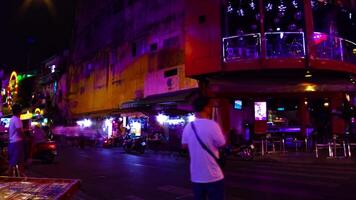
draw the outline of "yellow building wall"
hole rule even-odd
[[[148,57],[149,56],[145,55],[126,65],[125,68],[119,76],[120,84],[113,84],[112,86],[111,95],[112,99],[111,100],[113,108],[118,108],[122,103],[131,100],[135,100],[137,93],[141,93],[143,98],[144,79],[148,71]]]
[[[144,79],[147,73],[148,66],[148,56],[145,55],[138,58],[124,66],[122,71],[119,75],[119,83],[112,83],[112,67],[110,67],[107,84],[97,84],[98,79],[102,81],[103,75],[106,75],[107,68],[103,67],[98,70],[91,73],[89,77],[82,77],[78,84],[78,91],[70,95],[69,99],[77,105],[70,108],[71,112],[74,116],[79,115],[77,116],[108,110],[113,110],[118,109],[120,105],[124,102],[135,99],[137,94],[142,93],[142,97],[143,95]]]

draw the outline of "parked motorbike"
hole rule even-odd
[[[57,147],[55,142],[50,140],[48,140],[48,141],[36,144],[34,146],[32,154],[32,159],[37,159],[43,161],[47,163],[52,163],[57,155]]]
[[[229,155],[230,155],[240,160],[246,160],[246,161],[254,159],[255,153],[255,148],[253,144],[252,143],[248,143],[248,144],[237,145],[228,147],[226,149],[226,154]]]
[[[123,144],[123,142],[124,140],[122,136],[117,136],[115,137],[105,138],[103,142],[103,147],[105,148],[109,148],[113,147],[122,146]]]
[[[125,151],[125,152],[129,153],[133,151],[139,152],[139,153],[143,154],[145,152],[146,146],[146,141],[141,137],[134,137],[126,136],[124,139],[123,143],[123,147]]]

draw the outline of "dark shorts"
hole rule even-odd
[[[10,143],[9,142],[8,149],[9,165],[12,166],[18,165],[19,164],[23,164],[24,162],[24,145],[23,141],[18,141],[20,142]]]
[[[224,180],[222,180],[218,181],[209,183],[194,183],[193,181],[193,185],[194,199],[197,200],[208,200],[206,199],[213,200],[224,200]]]

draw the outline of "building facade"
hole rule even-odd
[[[69,92],[68,96],[71,118],[90,116],[103,116],[121,110],[133,110],[136,106],[135,102],[151,96],[188,90],[197,87],[197,82],[193,79],[185,78],[184,51],[184,1],[176,0],[144,0],[140,1],[134,0],[79,0],[77,4],[71,59],[68,76],[69,80]]]
[[[192,90],[196,88],[215,98],[214,117],[222,126],[225,133],[233,130],[249,139],[250,132],[259,133],[292,132],[308,137],[314,132],[322,133],[319,138],[327,138],[334,134],[341,135],[348,131],[354,122],[353,111],[356,100],[356,40],[355,36],[356,26],[355,2],[350,0],[339,1],[293,0],[270,1],[266,0],[248,0],[244,1],[226,0],[97,0],[79,0],[77,4],[75,24],[68,76],[68,105],[71,118],[90,116],[103,116],[113,113],[134,112],[146,110],[148,103],[150,111],[187,110],[185,99]]]
[[[208,94],[216,98],[219,117],[225,131],[233,129],[248,138],[251,130],[255,133],[267,134],[272,133],[297,133],[310,138],[313,131],[320,138],[330,139],[332,135],[342,135],[349,132],[351,126],[355,124],[354,112],[356,101],[356,87],[355,83],[356,63],[356,40],[354,32],[356,31],[355,1],[339,1],[289,0],[274,1],[262,0],[241,1],[229,0],[217,0],[201,1],[187,1],[185,21],[185,63],[187,76],[201,80],[202,89]]]
[[[68,68],[69,60],[69,50],[65,50],[43,61],[43,65],[41,69],[38,74],[38,86],[35,91],[33,95],[33,107],[38,108],[44,109],[44,113],[49,114],[52,119],[53,119],[55,124],[62,124],[66,123],[66,119],[69,115],[67,94],[68,94],[68,81],[66,72]]]

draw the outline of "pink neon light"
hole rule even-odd
[[[319,44],[323,42],[324,41],[326,41],[328,36],[325,34],[317,32],[314,32],[313,39],[315,44]]]

